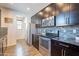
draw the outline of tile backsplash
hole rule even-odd
[[[59,31],[59,36],[61,37],[74,38],[78,35],[79,35],[79,25],[75,25],[77,26],[71,26],[61,27],[57,27],[45,28],[39,28],[38,33],[57,33],[58,29]]]

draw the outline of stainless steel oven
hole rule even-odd
[[[51,55],[51,39],[43,37],[40,36],[39,39],[39,50],[42,55],[46,56]]]

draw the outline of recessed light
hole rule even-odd
[[[49,12],[53,10],[52,9],[51,7],[47,7],[46,9],[45,7],[45,11]]]
[[[58,3],[56,4],[60,7],[63,7],[64,5],[64,3]]]
[[[45,18],[49,17],[49,14],[45,14],[44,17],[47,17]]]
[[[58,15],[59,13],[59,11],[53,11],[52,14],[54,16]]]
[[[46,20],[49,20],[49,18],[46,18]]]
[[[14,5],[14,3],[9,3],[10,5]]]
[[[38,14],[42,16],[43,14],[43,12],[39,12]]]
[[[31,8],[27,8],[28,12],[30,9]]]

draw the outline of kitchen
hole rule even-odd
[[[35,28],[30,31],[33,31],[34,32],[35,29],[35,33],[33,33],[32,34],[32,45],[38,49],[42,55],[47,56],[47,55],[50,56],[79,56],[79,16],[78,18],[79,12],[79,4],[77,3],[52,3],[50,4],[41,10],[33,16],[31,18],[32,20],[31,21],[34,25],[35,23]]]
[[[0,24],[0,39],[1,37],[0,45],[1,49],[0,47],[0,56],[79,56],[79,3],[24,3],[26,4],[22,3],[12,3],[14,4],[7,3],[3,3],[1,4],[0,5],[0,10],[1,8],[0,15],[1,13],[0,21],[1,19]],[[10,21],[5,21],[8,19]],[[2,6],[6,6],[7,7],[2,7]],[[19,44],[16,42],[19,41]],[[18,45],[21,44],[22,46]],[[26,9],[25,7],[26,5]]]

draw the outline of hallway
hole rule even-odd
[[[40,56],[42,55],[38,52],[40,51],[36,51],[38,50],[32,46],[27,45],[25,41],[26,40],[17,40],[17,42],[16,46],[12,46],[7,48],[4,55],[7,56]]]

